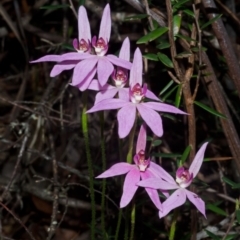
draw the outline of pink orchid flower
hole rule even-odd
[[[89,54],[93,52],[92,51],[90,42],[91,38],[90,26],[87,14],[85,9],[82,5],[79,9],[78,14],[78,32],[79,34],[78,39],[73,39],[73,46],[77,52],[72,52],[61,55],[47,55],[37,60],[30,62],[32,63],[49,61],[47,62],[58,62],[53,68],[50,74],[51,77],[55,77],[63,71],[65,70],[69,70],[74,68],[73,76],[71,85],[76,86],[82,91],[86,90],[94,77],[96,73],[101,86],[105,85],[109,77],[112,73],[114,69],[113,64],[127,69],[131,69],[131,63],[122,59],[120,59],[113,55],[105,55],[108,49],[108,43],[110,38],[111,28],[111,23],[110,8],[108,3],[103,12],[100,26],[99,37],[93,37],[92,41],[92,45],[95,50],[95,54]]]
[[[121,92],[121,99],[106,99],[101,101],[97,103],[89,110],[86,112],[89,113],[104,110],[116,109],[121,108],[118,112],[117,116],[119,125],[118,131],[120,139],[127,136],[133,126],[136,116],[136,109],[146,123],[157,136],[162,136],[163,132],[162,121],[160,116],[156,111],[175,113],[182,114],[186,114],[186,113],[171,105],[157,102],[143,102],[144,98],[147,97],[155,100],[158,99],[154,94],[147,89],[147,85],[145,83],[142,88],[142,55],[139,49],[137,48],[134,54],[133,64],[130,73],[130,87],[129,92]]]
[[[169,175],[167,180],[165,182],[160,178],[150,178],[146,180],[141,181],[136,185],[144,187],[149,187],[155,189],[161,189],[168,190],[177,189],[162,205],[162,210],[159,211],[159,217],[161,218],[167,215],[171,210],[184,204],[187,198],[191,202],[195,205],[195,206],[204,216],[206,219],[205,208],[205,203],[197,194],[190,191],[186,189],[192,182],[196,176],[199,171],[203,161],[205,151],[208,143],[204,143],[197,153],[189,169],[184,169],[184,167],[179,168],[176,173],[176,181],[166,172],[165,174]]]
[[[127,206],[133,197],[138,187],[136,184],[141,180],[147,179],[151,177],[158,177],[166,180],[167,182],[169,179],[169,175],[158,165],[150,160],[150,158],[146,159],[145,160],[146,137],[146,129],[145,125],[142,125],[139,133],[136,148],[136,154],[133,159],[136,164],[130,164],[125,162],[117,163],[97,177],[95,178],[106,178],[121,175],[127,173],[124,183],[123,192],[120,203],[120,208]],[[157,190],[149,188],[145,188],[150,198],[155,205],[159,210],[162,210],[162,206],[159,198]],[[163,191],[163,194],[168,195],[167,193]]]

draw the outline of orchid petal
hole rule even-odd
[[[78,63],[74,69],[72,81],[72,85],[75,86],[81,84],[81,83],[89,74],[94,68],[97,62],[97,59],[95,58],[90,58],[92,59],[87,59]],[[80,53],[79,55],[81,55]]]
[[[160,100],[153,92],[148,89],[147,90],[145,94],[146,97],[150,99],[157,100],[155,101],[160,101]]]
[[[78,63],[80,61],[71,61],[67,60],[69,61],[64,61],[57,64],[55,64],[50,73],[50,77],[54,77],[58,75],[63,71],[66,70],[70,70],[75,67]]]
[[[184,189],[177,189],[168,199],[164,201],[162,205],[163,209],[163,212],[159,211],[159,217],[161,218],[165,216],[173,209],[178,207],[182,205],[186,202],[186,193]]]
[[[130,171],[134,168],[135,168],[135,166],[125,162],[121,162],[116,164],[115,164],[107,170],[103,172],[103,173],[96,177],[97,178],[105,178],[121,175],[126,173]]]
[[[128,104],[127,102],[120,99],[106,99],[99,102],[96,104],[90,109],[85,113],[90,113],[98,111],[105,110],[117,109],[123,107]]]
[[[103,38],[104,39],[106,43],[108,43],[110,39],[111,29],[111,21],[110,8],[109,4],[107,4],[104,9],[101,21],[99,34],[99,38]]]
[[[162,210],[162,205],[160,201],[158,193],[156,189],[148,188],[146,187],[145,189],[149,196],[152,201],[156,207],[160,210]],[[141,179],[144,180],[149,178],[153,176],[152,175],[148,170],[144,172],[140,172],[141,175]]]
[[[188,114],[171,105],[163,103],[155,102],[145,102],[147,103],[143,103],[143,105],[147,106],[147,107],[157,111],[164,112],[166,112],[178,114]]]
[[[205,202],[196,194],[192,192],[185,189],[185,190],[187,197],[195,206],[204,216],[206,219],[205,206]]]
[[[118,90],[119,98],[126,101],[129,101],[129,88],[121,88]]]
[[[94,80],[96,79],[92,80],[92,81],[89,86],[88,89],[91,90],[100,91],[102,88],[98,81],[99,80]]]
[[[45,62],[60,62],[70,60],[81,60],[91,58],[93,57],[89,54],[87,53],[83,53],[71,52],[69,53],[68,53],[60,55],[47,55],[36,60],[30,62],[30,63]]]
[[[128,37],[126,37],[122,44],[119,54],[119,58],[123,59],[127,61],[130,61],[130,42]]]
[[[145,180],[138,182],[140,183],[137,183],[138,186],[145,187],[149,187],[154,189],[158,189],[167,190],[176,189],[180,187],[175,183],[171,183],[161,180],[163,179],[157,178],[150,178]]]
[[[88,41],[86,40],[91,41],[91,35],[90,26],[87,13],[85,7],[81,6],[80,7],[78,13],[78,38],[80,42],[82,38],[83,39],[87,42]]]
[[[93,68],[82,82],[78,85],[76,86],[78,87],[80,91],[86,91],[84,90],[88,89],[89,85],[94,77],[96,73],[97,69],[96,71],[96,68]]]
[[[141,52],[138,47],[135,51],[132,65],[132,69],[131,67],[129,82],[130,86],[133,86],[137,84],[138,82],[142,87],[142,73],[143,69],[142,56]]]
[[[139,132],[136,146],[136,154],[138,154],[141,150],[145,151],[146,147],[147,136],[146,131],[146,125],[144,124],[142,124]]]
[[[117,88],[111,88],[113,89],[109,89],[105,91],[102,91],[98,93],[97,94],[95,99],[95,103],[97,103],[101,101],[106,99],[110,99],[114,97],[117,94],[118,90]]]
[[[136,168],[134,168],[127,174],[124,182],[123,191],[122,197],[120,203],[120,208],[127,206],[132,199],[138,187],[136,184],[140,179],[140,171]]]
[[[119,110],[117,115],[119,127],[118,130],[119,138],[124,138],[128,135],[130,131],[133,126],[136,116],[136,108],[134,104],[128,103],[127,105],[123,107]]]
[[[132,65],[132,63],[123,59],[119,58],[114,55],[109,54],[111,55],[106,55],[105,58],[106,58],[115,65],[118,66],[122,67],[126,69],[131,69]]]
[[[159,137],[161,137],[163,134],[162,122],[161,118],[158,113],[157,113],[153,110],[144,105],[146,104],[144,103],[139,103],[141,104],[137,104],[137,108],[141,116],[146,123],[151,129],[153,132],[153,133]]]
[[[108,80],[108,79],[112,73],[114,69],[113,65],[105,58],[99,58],[98,62],[97,69],[98,78],[100,85],[104,86]]]
[[[208,144],[208,142],[204,143],[198,151],[190,167],[189,168],[189,172],[192,173],[193,173],[193,177],[195,178],[197,174],[198,173],[203,161],[205,151]]]
[[[176,183],[172,176],[162,168],[162,167],[155,163],[151,161],[149,166],[148,169],[148,170],[152,172],[153,176],[160,178],[172,184],[176,185]]]

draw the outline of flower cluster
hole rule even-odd
[[[207,143],[203,144],[194,159],[189,169],[180,166],[176,173],[176,180],[160,166],[146,157],[146,128],[149,127],[156,136],[161,137],[163,133],[162,119],[158,112],[164,112],[178,114],[186,114],[186,113],[171,105],[163,103],[155,94],[148,89],[147,84],[143,82],[142,76],[143,68],[142,55],[138,47],[135,51],[132,64],[130,61],[130,42],[128,38],[124,40],[118,57],[107,53],[109,48],[109,44],[111,29],[111,17],[109,4],[106,4],[101,21],[99,35],[92,38],[87,13],[83,6],[80,7],[78,13],[78,39],[73,39],[73,46],[76,51],[60,55],[47,55],[39,59],[31,62],[33,63],[49,61],[56,62],[50,74],[51,77],[56,76],[65,70],[73,69],[73,75],[71,85],[76,87],[81,91],[88,89],[98,91],[94,105],[87,113],[105,110],[119,109],[117,114],[118,124],[118,133],[120,138],[127,137],[136,121],[137,117],[144,121],[139,131],[135,154],[133,158],[134,164],[123,162],[117,163],[96,178],[106,178],[126,174],[123,188],[123,192],[120,203],[121,208],[126,206],[130,202],[139,186],[144,187],[147,193],[152,201],[158,209],[160,218],[166,215],[173,209],[183,204],[187,198],[194,204],[201,213],[205,216],[205,204],[199,196],[192,192],[186,189],[190,185],[200,169],[203,159]],[[158,189],[168,198],[163,203],[159,200]],[[114,85],[107,83],[110,77]],[[169,195],[169,190],[175,190],[170,196]]]

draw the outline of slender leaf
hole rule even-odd
[[[185,3],[189,1],[190,0],[182,0],[177,3],[173,5],[173,9],[177,9],[183,5]]]
[[[192,17],[195,17],[194,11],[193,13],[192,11],[188,9],[184,9],[183,12]]]
[[[173,64],[170,58],[166,55],[162,53],[160,53],[158,52],[157,54],[160,61],[166,66],[170,68],[173,68]]]
[[[221,240],[221,238],[220,238],[216,235],[209,231],[205,229],[206,232],[208,236],[215,240]]]
[[[235,237],[239,237],[239,234],[230,234],[226,236],[225,240],[227,240],[238,239]]]
[[[152,31],[146,35],[140,38],[137,42],[137,44],[140,44],[150,42],[154,40],[162,35],[168,31],[168,28],[166,27],[160,27],[162,28],[158,28]]]
[[[173,19],[173,35],[176,36],[174,35],[178,34],[179,30],[180,30],[182,18],[181,15],[178,14],[174,16]]]
[[[156,48],[161,49],[165,49],[170,47],[171,46],[169,42],[163,42],[161,43],[156,46]]]
[[[194,52],[199,52],[199,48],[197,47],[193,47],[190,49]],[[201,46],[201,51],[206,51],[207,49],[208,48],[202,47]]]
[[[149,60],[155,61],[159,61],[158,56],[157,55],[152,53],[147,53],[149,54],[144,54],[143,57]]]
[[[161,95],[169,89],[169,88],[174,82],[172,79],[162,90],[159,95]]]
[[[240,209],[236,210],[236,218],[239,225],[240,223]]]
[[[139,14],[137,15],[130,16],[125,18],[124,21],[131,21],[143,19],[149,16],[146,14]]]
[[[206,208],[218,214],[223,216],[227,216],[227,213],[223,210],[214,204],[208,204],[207,203]]]
[[[211,19],[211,20],[204,24],[200,27],[201,29],[201,30],[205,28],[217,20],[222,16],[222,14],[218,14],[217,16]]]
[[[187,158],[191,150],[191,146],[188,146],[184,151],[180,161],[181,161],[181,165],[183,165]]]
[[[152,145],[155,147],[161,145],[162,141],[158,139],[154,140],[156,141],[153,141]]]
[[[178,37],[185,40],[189,42],[193,41],[196,42],[196,40],[184,35],[178,34],[176,34],[175,37]]]
[[[163,102],[164,101],[178,88],[178,85],[175,86],[168,92],[162,97]]]
[[[175,98],[175,106],[178,108],[180,104],[182,95],[182,84],[179,84],[177,92]]]
[[[232,189],[239,189],[240,187],[240,183],[236,183],[226,177],[222,177],[222,180],[226,183],[232,187]]]
[[[228,118],[224,115],[209,107],[199,102],[195,101],[194,102],[195,104],[200,107],[214,115],[222,118],[226,119]]]

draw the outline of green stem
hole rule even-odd
[[[176,228],[177,219],[178,217],[179,209],[177,208],[173,210],[175,211],[174,212],[172,221],[169,235],[169,240],[174,240]]]
[[[137,123],[136,125],[136,119],[132,129],[130,133],[129,140],[129,148],[127,156],[127,163],[131,163],[130,164],[132,163],[133,155],[133,144],[134,138],[136,127]]]
[[[133,240],[134,238],[135,223],[136,208],[136,206],[134,202],[133,204],[131,214],[131,229],[130,236],[130,240]]]
[[[119,233],[121,224],[122,216],[122,209],[120,209],[118,214],[118,218],[116,230],[115,236],[114,240],[118,240]]]
[[[103,179],[102,182],[102,188],[101,205],[101,224],[102,232],[105,240],[106,238],[107,240],[107,236],[105,228],[105,210],[104,212],[105,207],[105,203],[106,187],[106,179]],[[104,130],[104,111],[100,112],[100,116],[101,134],[101,147],[102,165],[102,171],[105,171],[106,169],[106,162],[105,147]]]
[[[95,233],[96,209],[95,205],[94,186],[94,179],[93,166],[91,158],[90,145],[89,146],[88,127],[88,123],[87,114],[85,113],[87,110],[87,91],[84,91],[83,94],[83,102],[82,121],[82,129],[84,138],[86,153],[88,169],[89,177],[90,196],[91,200],[91,218],[92,216],[91,223],[91,240],[94,240],[95,238]]]

